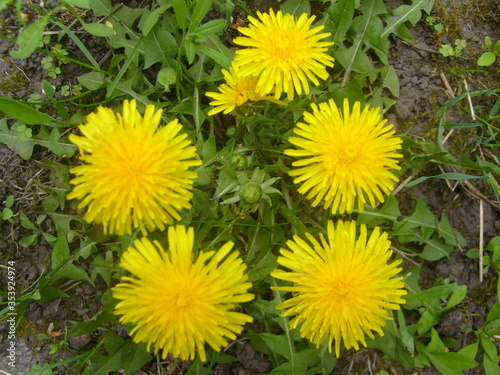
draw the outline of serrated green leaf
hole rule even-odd
[[[19,45],[19,49],[15,51],[10,51],[10,56],[17,59],[21,59],[29,57],[35,50],[42,40],[43,36],[43,32],[46,26],[49,19],[48,15],[41,18],[37,21],[21,30],[17,39],[17,44]]]

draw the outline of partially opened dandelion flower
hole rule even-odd
[[[323,200],[325,209],[330,208],[332,213],[351,213],[355,207],[361,212],[367,202],[373,206],[384,201],[386,195],[390,194],[398,178],[391,171],[399,169],[398,160],[403,156],[397,152],[401,147],[401,138],[394,136],[395,131],[382,118],[377,108],[366,107],[361,111],[359,102],[355,103],[351,112],[347,98],[342,113],[333,100],[316,105],[312,103],[313,113],[304,112],[304,118],[307,123],[297,123],[295,131],[296,137],[290,137],[289,141],[300,149],[286,149],[285,154],[300,158],[291,165],[298,168],[290,170],[290,175],[295,177],[294,183],[300,183],[299,192],[306,195],[308,199],[315,198],[311,205],[316,206]]]
[[[240,107],[244,105],[248,102],[269,101],[282,105],[286,105],[287,104],[270,96],[264,96],[255,91],[258,80],[257,77],[249,76],[242,76],[239,72],[239,68],[230,67],[229,71],[225,69],[221,70],[225,79],[225,83],[219,86],[219,92],[207,92],[205,95],[214,99],[210,104],[215,107],[209,111],[207,115],[214,115],[220,112],[227,114],[233,111],[236,107]]]
[[[388,263],[392,252],[389,250],[390,242],[387,238],[387,233],[381,233],[377,226],[368,238],[366,226],[361,225],[359,238],[356,234],[356,223],[339,221],[336,228],[331,220],[327,226],[328,240],[321,234],[319,243],[310,233],[306,234],[308,242],[297,236],[286,243],[290,250],[281,249],[281,255],[278,259],[278,263],[290,271],[278,269],[270,273],[273,277],[291,282],[293,286],[280,286],[273,289],[293,293],[291,298],[275,307],[284,310],[282,316],[295,316],[290,322],[291,329],[300,326],[300,335],[318,346],[326,342],[331,353],[334,340],[336,357],[340,355],[341,341],[347,349],[353,347],[359,350],[359,343],[366,347],[365,335],[373,339],[375,332],[383,336],[382,328],[390,317],[387,309],[397,310],[405,301],[401,297],[407,294],[401,277],[397,277],[399,261]]]
[[[326,53],[329,47],[335,43],[321,40],[330,36],[330,33],[320,33],[324,26],[311,27],[315,17],[309,17],[304,13],[298,19],[290,14],[283,14],[280,10],[276,13],[272,9],[267,13],[257,12],[258,19],[249,16],[250,26],[237,28],[244,36],[238,37],[233,40],[234,44],[249,48],[237,49],[233,64],[241,69],[241,75],[258,77],[256,89],[263,95],[274,92],[275,97],[279,99],[283,91],[289,99],[293,99],[295,94],[310,93],[309,80],[319,86],[319,78],[323,80],[328,78],[327,66],[332,68],[334,58]]]
[[[228,242],[217,251],[200,252],[197,257],[193,254],[194,231],[183,226],[170,226],[168,230],[168,251],[164,250],[157,241],[151,242],[146,238],[136,240],[133,245],[124,252],[120,265],[132,275],[122,277],[121,283],[112,288],[113,296],[120,301],[115,308],[115,314],[122,315],[119,322],[136,324],[131,332],[134,342],[147,344],[148,352],[153,345],[155,354],[161,349],[163,359],[169,353],[184,360],[194,359],[197,351],[202,362],[206,360],[205,343],[217,351],[228,344],[227,339],[235,340],[237,334],[241,332],[245,323],[252,321],[250,316],[233,310],[240,303],[251,301],[254,296],[246,292],[251,286],[245,273],[246,265],[238,256],[238,252],[231,252],[234,243]]]
[[[166,225],[180,219],[179,210],[191,207],[192,185],[198,174],[188,168],[202,164],[199,160],[195,160],[196,150],[187,138],[187,134],[179,134],[182,128],[177,119],[163,127],[159,127],[162,111],[156,111],[153,105],[147,105],[143,118],[138,111],[135,100],[123,102],[123,114],[119,114],[108,108],[99,107],[97,111],[87,116],[87,123],[78,127],[83,136],[71,134],[69,139],[80,148],[80,159],[85,163],[70,170],[76,177],[71,182],[76,187],[68,195],[68,199],[81,199],[78,208],[88,207],[83,219],[88,222],[95,222],[103,225],[104,231],[119,235],[130,234],[134,228],[141,228],[143,233],[147,230],[164,229]]]

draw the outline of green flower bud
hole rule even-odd
[[[248,166],[248,161],[246,157],[242,154],[233,154],[231,157],[230,162],[233,163],[237,163],[237,169],[246,169]]]
[[[229,126],[228,126],[225,133],[228,138],[237,138],[239,137],[241,133],[240,129],[237,126],[231,125]]]
[[[263,191],[260,185],[255,182],[249,182],[247,183],[241,187],[239,194],[241,199],[244,203],[253,205],[258,203],[261,201],[262,197]]]

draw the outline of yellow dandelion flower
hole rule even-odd
[[[226,83],[219,86],[219,92],[207,92],[206,96],[216,99],[209,104],[215,107],[209,111],[207,115],[214,115],[220,112],[227,114],[233,111],[236,107],[240,107],[244,105],[248,102],[266,101],[270,101],[282,105],[287,105],[282,101],[278,100],[273,97],[268,96],[264,96],[255,91],[258,80],[257,77],[250,76],[245,77],[240,74],[238,68],[230,67],[229,71],[225,69],[222,70]]]
[[[228,344],[227,339],[234,340],[237,334],[241,332],[245,323],[252,321],[250,316],[233,310],[239,303],[251,301],[254,295],[247,293],[251,285],[247,280],[245,273],[246,266],[236,252],[231,252],[234,243],[228,242],[217,251],[200,252],[196,258],[193,253],[194,231],[179,225],[168,227],[168,236],[169,248],[166,252],[157,241],[151,242],[146,238],[136,240],[133,245],[124,252],[120,264],[132,276],[124,276],[119,284],[112,289],[113,296],[120,301],[115,308],[115,314],[120,315],[120,323],[135,323],[131,333],[135,343],[147,343],[147,351],[153,345],[155,354],[162,348],[162,359],[169,353],[184,360],[193,359],[198,351],[201,361],[206,361],[205,342],[217,352]]]
[[[82,199],[77,208],[88,207],[83,219],[88,222],[95,222],[103,225],[104,231],[119,235],[130,234],[134,228],[140,228],[144,234],[146,230],[164,229],[166,225],[180,219],[179,210],[191,207],[192,185],[197,173],[188,170],[190,167],[200,165],[201,161],[192,159],[196,156],[196,150],[186,138],[187,134],[179,134],[182,128],[177,119],[163,127],[159,127],[162,111],[156,111],[153,105],[147,105],[143,118],[138,111],[135,100],[123,102],[123,114],[116,113],[109,108],[99,107],[97,111],[87,116],[87,123],[78,127],[83,136],[71,134],[69,139],[80,148],[80,159],[85,163],[70,170],[76,177],[71,182],[75,187],[67,199]]]
[[[324,209],[331,207],[331,213],[351,213],[357,204],[358,211],[363,211],[366,202],[375,207],[377,199],[381,203],[393,189],[397,178],[391,170],[401,169],[397,160],[403,156],[397,152],[401,147],[401,138],[393,136],[395,132],[382,118],[378,109],[366,106],[362,112],[358,101],[350,112],[348,99],[344,99],[343,115],[333,100],[317,105],[312,103],[313,113],[304,112],[304,118],[307,123],[297,123],[295,133],[299,137],[290,137],[289,141],[299,149],[286,149],[285,154],[300,158],[291,165],[298,168],[290,171],[290,175],[296,177],[293,183],[302,183],[298,190],[301,194],[305,194],[308,199],[315,198],[312,205],[316,206],[324,199]]]
[[[319,85],[318,77],[323,80],[328,78],[327,66],[332,67],[334,58],[325,53],[333,43],[319,40],[329,37],[332,33],[319,33],[324,27],[324,25],[311,28],[315,16],[308,17],[304,12],[298,19],[290,14],[284,14],[279,10],[276,14],[271,8],[268,13],[263,14],[257,11],[258,20],[249,16],[250,26],[237,28],[244,36],[233,39],[234,43],[247,48],[237,50],[233,65],[240,67],[242,75],[258,77],[257,90],[263,95],[274,92],[275,97],[279,99],[283,91],[291,101],[295,94],[309,93],[309,85],[308,80],[312,81],[315,85]]]
[[[394,277],[402,270],[397,267],[401,261],[387,263],[392,253],[389,249],[390,242],[387,238],[387,233],[381,233],[377,226],[368,239],[366,225],[361,225],[359,238],[356,238],[356,223],[339,221],[335,229],[333,222],[329,220],[327,229],[328,241],[321,234],[319,243],[310,233],[306,234],[308,242],[297,236],[286,243],[290,250],[282,249],[277,263],[291,271],[277,269],[271,273],[272,277],[292,282],[293,286],[274,287],[274,289],[293,293],[293,297],[275,307],[284,310],[282,316],[295,316],[289,323],[292,329],[300,325],[300,335],[318,346],[326,342],[331,353],[334,340],[336,357],[340,356],[340,345],[342,340],[347,349],[352,347],[359,350],[359,342],[366,347],[365,334],[374,339],[373,331],[383,336],[382,328],[390,317],[387,309],[397,310],[405,302],[401,297],[407,294],[401,277]]]

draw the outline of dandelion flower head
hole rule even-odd
[[[332,35],[329,33],[320,33],[324,26],[311,27],[315,17],[304,14],[297,18],[290,14],[284,14],[279,10],[276,14],[271,8],[268,13],[257,12],[258,19],[249,16],[250,26],[237,28],[244,36],[237,37],[232,41],[236,44],[248,48],[238,49],[233,64],[239,67],[242,75],[258,77],[256,89],[263,95],[274,92],[275,98],[279,99],[283,91],[291,101],[295,94],[310,93],[308,79],[318,86],[319,82],[318,78],[324,80],[328,78],[326,67],[332,67],[334,58],[326,53],[328,49],[334,42],[320,41]]]
[[[382,328],[390,317],[387,309],[397,310],[405,302],[401,297],[407,294],[401,277],[394,277],[402,270],[397,267],[400,261],[387,263],[392,253],[389,249],[390,242],[387,238],[387,233],[381,233],[377,226],[368,238],[366,226],[361,225],[359,239],[356,235],[356,223],[339,221],[336,228],[330,220],[327,229],[328,241],[320,234],[320,242],[307,232],[307,241],[297,236],[286,243],[290,250],[281,249],[281,255],[278,259],[278,263],[289,270],[278,269],[270,273],[273,277],[291,282],[292,286],[274,287],[278,290],[293,293],[291,298],[275,307],[284,310],[282,316],[295,316],[290,322],[291,329],[300,326],[300,335],[318,346],[326,342],[331,353],[334,340],[336,357],[339,357],[342,340],[347,349],[353,347],[359,350],[359,343],[366,347],[365,335],[374,338],[373,332],[383,335]]]
[[[305,123],[297,123],[295,131],[296,137],[290,137],[289,141],[299,149],[286,149],[285,154],[299,158],[291,164],[295,169],[290,170],[290,175],[295,177],[294,183],[301,183],[298,191],[309,199],[315,198],[312,205],[316,207],[323,199],[325,209],[331,207],[331,213],[351,213],[355,207],[362,212],[365,203],[375,206],[377,201],[382,202],[393,189],[397,178],[392,171],[400,168],[397,160],[403,156],[397,152],[401,147],[401,138],[393,136],[395,132],[382,118],[378,109],[367,106],[361,111],[359,102],[355,102],[351,112],[348,100],[344,99],[343,114],[334,101],[330,99],[327,103],[312,104],[313,113],[304,112]]]
[[[269,101],[282,105],[286,105],[287,104],[270,96],[265,96],[256,92],[256,86],[258,81],[257,77],[251,76],[242,76],[240,73],[238,68],[230,67],[229,70],[223,69],[222,72],[225,79],[225,83],[219,86],[219,92],[207,92],[205,95],[214,99],[210,104],[215,107],[209,111],[207,115],[214,115],[220,112],[227,114],[233,111],[236,107],[240,107],[244,105],[248,102]]]
[[[179,210],[191,207],[192,185],[198,174],[188,168],[202,164],[194,159],[197,151],[184,134],[180,134],[182,127],[176,119],[163,127],[159,127],[162,111],[156,111],[153,105],[147,105],[143,117],[137,110],[135,100],[123,102],[123,114],[117,113],[108,108],[99,107],[96,112],[87,116],[87,123],[78,127],[83,136],[71,134],[69,140],[79,147],[82,165],[72,168],[71,172],[77,176],[71,182],[75,186],[67,199],[81,199],[78,208],[88,207],[83,219],[88,222],[95,222],[103,225],[104,231],[118,235],[129,234],[137,227],[144,231],[158,229],[163,230],[166,225],[180,219]]]
[[[197,257],[193,254],[194,231],[179,225],[168,227],[168,248],[167,252],[157,241],[152,242],[145,238],[136,240],[133,245],[124,252],[120,265],[132,275],[122,277],[121,283],[112,288],[113,296],[120,301],[115,308],[115,314],[122,315],[119,322],[136,324],[131,333],[135,343],[147,343],[147,351],[153,346],[155,354],[162,348],[162,359],[169,353],[184,360],[193,359],[198,351],[201,361],[206,361],[205,343],[217,351],[228,345],[227,339],[235,340],[237,334],[241,332],[245,323],[252,321],[252,317],[234,310],[237,304],[253,300],[253,295],[246,292],[251,285],[244,273],[246,266],[236,252],[231,252],[234,243],[228,242],[217,251],[200,252]]]

